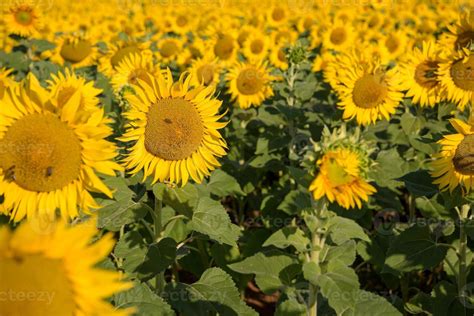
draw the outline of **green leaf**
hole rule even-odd
[[[163,232],[163,236],[172,238],[173,239],[178,243],[186,239],[187,237],[191,231],[188,226],[184,221],[182,218],[176,218],[171,220],[166,224],[165,230],[164,228]]]
[[[420,210],[424,217],[431,218],[448,219],[452,218],[454,212],[451,212],[446,206],[439,202],[441,196],[437,195],[435,197],[429,198],[423,196],[415,199],[416,208]]]
[[[354,261],[356,257],[356,242],[353,240],[348,240],[343,243],[339,245],[333,246],[326,244],[321,252],[320,257],[321,262],[330,262],[336,260],[340,261],[347,265],[351,265]]]
[[[274,233],[267,239],[263,245],[263,247],[267,247],[272,245],[278,248],[283,249],[287,248],[287,247],[291,246],[295,247],[298,251],[302,252],[308,249],[310,241],[305,235],[303,231],[296,227],[284,227]]]
[[[403,159],[400,156],[395,148],[388,150],[380,151],[377,156],[376,161],[376,166],[369,171],[369,175],[379,186],[394,189],[402,184],[401,182],[395,179],[398,179],[407,173],[409,169],[408,163]]]
[[[351,239],[358,239],[366,241],[370,240],[366,234],[361,226],[360,226],[353,220],[338,216],[334,216],[329,219],[328,228],[329,234],[332,241],[336,244],[341,244]]]
[[[175,314],[169,305],[160,297],[153,293],[151,289],[144,283],[140,283],[131,289],[127,291],[116,294],[113,299],[117,308],[125,308],[134,307],[136,310],[136,315],[145,316],[174,316]]]
[[[311,207],[311,199],[309,193],[304,188],[300,190],[293,190],[288,193],[278,207],[278,210],[281,210],[288,214],[292,215],[297,214],[303,209]]]
[[[119,231],[122,226],[128,224],[135,222],[140,219],[144,217],[148,212],[152,212],[152,209],[147,205],[141,202],[135,202],[132,200],[128,200],[127,202],[123,201],[106,205],[106,206],[99,210],[98,228],[105,228],[111,231]]]
[[[213,314],[228,315],[256,316],[257,314],[254,310],[249,307],[240,299],[240,295],[231,277],[219,268],[210,268],[203,273],[199,281],[191,285],[180,283],[167,285],[164,295],[168,302],[181,314],[185,316],[208,316]]]
[[[153,186],[153,192],[155,196],[163,201],[167,205],[171,207],[176,211],[187,216],[188,217],[192,217],[192,212],[197,203],[199,198],[199,194],[198,190],[195,185],[189,184],[183,187],[170,187],[164,184],[159,183]]]
[[[145,281],[151,279],[159,273],[167,269],[174,261],[176,257],[176,243],[173,239],[169,238],[165,238],[156,243],[152,244],[148,246],[148,250],[143,261],[137,268],[138,275],[141,280]]]
[[[219,169],[217,169],[211,174],[209,182],[207,186],[211,193],[216,195],[222,197],[235,194],[245,196],[245,192],[243,192],[239,183],[234,177]]]
[[[294,298],[290,298],[278,304],[275,314],[275,316],[306,316],[307,314],[307,310],[306,305],[299,302]]]
[[[271,294],[285,285],[290,285],[294,273],[292,266],[297,265],[298,261],[293,257],[287,254],[277,250],[272,250],[268,251],[263,251],[245,259],[243,261],[229,265],[229,268],[242,274],[255,274],[258,287],[266,294]]]
[[[120,177],[113,178],[105,178],[104,182],[107,186],[111,187],[114,193],[114,200],[103,200],[101,204],[105,206],[98,211],[98,228],[105,228],[111,231],[119,231],[122,226],[128,224],[132,223],[144,217],[147,213],[153,211],[148,205],[143,202],[135,202],[133,198],[135,194],[128,186],[125,179]]]
[[[384,298],[373,293],[362,290],[360,290],[357,292],[355,304],[352,310],[348,313],[344,313],[344,316],[362,316],[373,315],[375,311],[376,315],[390,316],[399,316],[404,315],[399,311],[391,304]]]
[[[459,315],[469,315],[468,311],[461,303],[458,298],[458,294],[457,287],[450,283],[446,281],[441,281],[436,284],[431,293],[432,297],[432,304],[433,308],[432,312],[434,316]]]
[[[408,301],[405,305],[405,310],[411,313],[412,314],[432,314],[428,311],[432,310],[432,301],[430,296],[422,292],[419,292]]]
[[[176,242],[170,238],[165,238],[156,243],[149,245],[147,245],[140,234],[135,231],[130,231],[123,235],[116,245],[114,252],[116,257],[123,259],[122,267],[129,275],[138,277],[142,280],[146,281],[163,271],[171,265],[175,259],[176,255]]]
[[[385,263],[386,267],[381,272],[391,272],[387,267],[391,268],[398,271],[406,272],[416,270],[427,269],[432,268],[441,262],[446,255],[447,247],[438,245],[436,241],[432,239],[431,233],[428,226],[415,225],[407,229],[397,236],[390,246],[387,252],[387,257]]]
[[[237,226],[231,223],[229,216],[224,208],[220,203],[209,198],[205,197],[200,199],[194,211],[190,225],[190,228],[196,231],[209,236],[212,239],[222,244],[227,244],[231,246],[235,246],[240,234],[240,228]]]
[[[319,274],[317,273],[306,273],[305,275],[311,283],[319,287],[323,296],[327,299],[329,304],[336,312],[339,315],[353,307],[356,303],[357,293],[359,289],[359,282],[355,271],[338,260],[329,262],[324,273]]]
[[[56,45],[46,40],[34,39],[33,39],[30,41],[32,50],[38,53],[41,53],[45,51],[54,49]]]
[[[410,113],[409,112],[405,112],[400,118],[400,124],[405,134],[409,136],[416,133],[421,129],[421,125],[422,123],[420,119],[414,116]]]
[[[433,180],[428,171],[424,170],[420,170],[413,172],[409,173],[398,179],[404,182],[407,189],[410,193],[417,197],[422,196],[433,197],[438,191],[438,187],[432,183]]]

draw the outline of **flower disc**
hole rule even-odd
[[[366,74],[355,82],[353,93],[353,99],[355,104],[359,107],[368,109],[373,108],[379,105],[383,102],[387,95],[388,90],[379,76],[370,74]]]
[[[78,178],[81,165],[81,147],[78,138],[70,128],[56,117],[50,114],[31,114],[16,121],[7,131],[0,144],[5,149],[0,156],[0,167],[5,170],[7,180],[14,181],[21,187],[29,191],[46,192],[57,190]]]
[[[182,99],[162,99],[151,105],[147,117],[147,125],[145,129],[145,148],[154,155],[163,159],[172,160],[176,160],[185,159],[193,154],[199,147],[203,138],[204,128],[200,117],[194,105],[189,101]]]

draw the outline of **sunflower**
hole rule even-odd
[[[285,44],[294,44],[298,38],[298,33],[292,29],[288,27],[283,27],[276,30],[274,30],[271,34],[271,42],[276,45]]]
[[[383,37],[382,41],[389,55],[392,60],[397,60],[400,55],[404,54],[408,46],[408,38],[405,32],[399,30],[397,31],[391,31],[387,35]]]
[[[177,12],[173,12],[172,16],[169,21],[170,23],[170,31],[176,34],[184,35],[187,33],[192,31],[196,26],[196,21],[195,14],[188,10],[178,10]]]
[[[70,74],[66,78],[77,83],[76,87],[57,81],[51,87],[51,91],[44,90],[34,76],[30,75],[19,91],[7,90],[0,109],[0,145],[4,150],[0,151],[0,192],[4,197],[2,206],[10,213],[11,219],[16,222],[26,217],[46,216],[53,220],[57,209],[63,218],[76,218],[79,214],[78,206],[83,213],[90,213],[91,208],[99,208],[89,191],[100,192],[112,198],[112,193],[95,172],[113,176],[120,166],[113,161],[116,155],[115,145],[105,140],[113,132],[107,124],[111,121],[104,117],[103,110],[91,104],[94,96],[88,95],[93,91],[89,84],[79,84],[80,80]]]
[[[111,77],[116,73],[116,69],[120,63],[123,59],[131,54],[137,53],[141,53],[149,56],[153,56],[152,52],[149,48],[149,42],[141,42],[130,40],[125,41],[121,40],[109,45],[107,52],[99,60],[98,66],[98,70],[106,75],[106,76]]]
[[[269,37],[261,32],[252,32],[247,38],[244,44],[243,50],[243,54],[249,62],[255,63],[261,61],[265,59],[268,53],[270,46]]]
[[[168,64],[178,59],[179,55],[183,53],[183,40],[173,37],[167,37],[159,40],[157,44],[158,50],[155,55],[159,63],[164,64]]]
[[[4,294],[0,302],[0,311],[6,315],[130,315],[133,311],[129,309],[118,310],[105,300],[116,293],[130,288],[133,284],[121,280],[120,274],[116,272],[98,268],[97,264],[108,256],[115,244],[112,235],[108,234],[91,244],[97,232],[96,227],[88,222],[71,227],[61,222],[50,226],[47,232],[38,230],[31,222],[25,222],[12,232],[6,226],[0,227],[0,274],[2,278],[0,285],[0,293]],[[34,299],[20,299],[20,294],[34,296]]]
[[[444,47],[445,46],[455,50],[461,50],[464,48],[469,48],[472,43],[474,43],[474,10],[470,10],[462,13],[459,18],[458,22],[454,25],[448,25],[449,32],[443,34],[441,41]]]
[[[196,87],[201,85],[208,86],[212,85],[215,86],[219,83],[220,76],[222,69],[217,58],[211,57],[213,56],[209,54],[202,58],[193,61],[189,71],[191,75],[191,80],[190,85]]]
[[[474,53],[464,49],[465,50],[455,51],[444,57],[439,65],[438,74],[442,90],[448,100],[455,103],[460,110],[464,110],[465,106],[469,103],[474,104]]]
[[[273,96],[273,90],[271,86],[271,81],[275,79],[270,75],[265,63],[256,64],[244,63],[237,62],[229,71],[226,77],[226,81],[228,82],[228,89],[232,97],[242,109],[246,109],[252,106],[260,106],[264,100]]]
[[[47,57],[51,54],[51,60],[56,63],[62,65],[69,64],[74,68],[78,68],[93,65],[98,57],[98,50],[90,37],[83,34],[79,35],[75,34],[69,34],[67,35],[61,35],[56,41],[56,47],[52,52],[46,51],[43,55],[43,57]]]
[[[344,112],[342,117],[346,120],[356,118],[358,125],[367,125],[373,123],[382,118],[389,119],[389,116],[394,113],[396,108],[402,100],[403,95],[400,91],[396,78],[396,68],[387,70],[379,63],[363,56],[351,55],[340,58],[334,65],[343,69],[333,73],[338,78],[331,78],[329,79],[337,82],[337,91],[340,101],[338,105]]]
[[[355,37],[355,33],[352,26],[337,19],[329,28],[323,32],[323,37],[322,41],[324,49],[332,49],[338,51],[342,51],[352,45]]]
[[[112,78],[111,82],[116,92],[119,92],[123,87],[132,85],[133,84],[137,84],[138,79],[145,81],[149,80],[149,75],[155,76],[157,69],[153,63],[152,57],[148,55],[133,53],[123,59],[119,64],[116,70],[116,74]],[[151,81],[147,83],[151,84]]]
[[[438,184],[441,190],[449,190],[451,193],[459,184],[468,193],[474,185],[474,162],[473,158],[474,142],[474,126],[457,119],[451,119],[450,122],[457,132],[456,134],[445,135],[438,143],[442,146],[441,151],[433,156],[435,160],[430,163],[433,170],[431,173],[434,178],[438,178],[433,183]]]
[[[38,9],[33,6],[30,1],[19,1],[12,5],[4,14],[4,22],[9,33],[27,37],[39,34],[39,32],[43,25],[42,17]]]
[[[277,5],[275,5],[270,8],[267,12],[266,17],[267,25],[271,27],[277,28],[281,26],[286,24],[288,19],[289,15],[288,7]]]
[[[51,75],[51,80],[47,81],[51,97],[50,102],[57,107],[61,108],[65,106],[76,93],[79,100],[80,109],[92,110],[94,111],[98,110],[99,101],[98,97],[102,91],[94,87],[94,82],[91,81],[87,82],[84,78],[76,76],[73,72],[67,69],[65,73],[59,73],[55,75]]]
[[[367,182],[362,175],[363,163],[359,153],[348,148],[335,148],[327,151],[317,162],[319,170],[318,174],[311,184],[309,188],[313,195],[314,199],[320,199],[325,196],[331,203],[335,201],[341,206],[347,209],[356,207],[361,208],[362,204],[361,201],[368,201],[368,197],[372,194],[376,192],[375,188]]]
[[[226,143],[218,131],[228,123],[217,122],[223,115],[217,114],[222,102],[212,97],[215,91],[212,86],[206,87],[202,86],[194,87],[190,86],[191,77],[183,74],[178,82],[173,82],[171,71],[167,69],[164,73],[159,72],[154,78],[150,78],[152,85],[139,79],[137,85],[133,85],[136,95],[126,95],[130,108],[124,115],[129,121],[126,132],[121,139],[126,142],[134,142],[124,162],[133,175],[144,170],[144,178],[153,175],[153,183],[158,181],[174,183],[184,186],[190,178],[198,183],[220,164],[216,157],[221,157],[225,155]]]
[[[215,57],[217,57],[223,66],[227,66],[234,63],[237,58],[238,44],[232,33],[218,33],[213,37],[212,44],[212,51]]]
[[[400,66],[400,89],[406,91],[405,95],[408,97],[413,97],[412,102],[418,104],[423,107],[429,106],[432,107],[440,101],[440,85],[437,74],[439,63],[439,56],[437,47],[435,42],[423,42],[422,49],[414,48],[413,52],[407,56]]]
[[[277,45],[272,48],[272,49],[270,53],[270,61],[273,66],[280,69],[281,70],[287,70],[289,66],[288,61],[285,50],[287,46],[281,45]]]

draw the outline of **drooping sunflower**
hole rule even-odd
[[[2,206],[9,213],[12,220],[16,222],[26,217],[30,218],[38,216],[47,217],[52,221],[56,216],[58,211],[62,218],[75,218],[81,213],[90,213],[91,209],[99,207],[89,192],[100,192],[112,198],[112,193],[96,173],[114,176],[116,171],[122,168],[112,160],[117,156],[114,144],[104,140],[113,132],[109,126],[110,120],[104,117],[104,111],[96,106],[92,106],[82,94],[86,88],[79,85],[77,90],[59,83],[49,91],[44,90],[34,76],[30,75],[19,91],[8,89],[0,108],[0,154],[0,192],[4,197]]]
[[[99,59],[98,70],[108,76],[111,77],[116,73],[116,69],[120,63],[124,58],[129,56],[130,54],[139,53],[150,56],[153,56],[153,52],[149,49],[150,43],[148,42],[142,42],[131,40],[120,40],[110,44],[106,53]]]
[[[25,1],[19,1],[6,10],[3,16],[7,31],[12,34],[15,34],[27,37],[38,34],[41,29],[43,25],[42,17],[40,12],[31,2]]]
[[[465,106],[469,103],[474,104],[474,52],[471,52],[466,49],[452,52],[447,56],[443,57],[439,65],[438,74],[441,85],[442,92],[448,100],[454,102],[460,110],[464,110]]]
[[[220,164],[216,158],[226,155],[226,143],[219,132],[227,123],[218,121],[223,115],[217,114],[222,102],[212,97],[216,89],[212,86],[205,87],[201,85],[197,87],[190,87],[191,78],[184,73],[178,81],[174,83],[170,70],[159,72],[154,78],[150,78],[152,85],[138,79],[138,84],[133,85],[136,95],[126,95],[131,108],[124,115],[129,121],[126,132],[121,139],[126,142],[134,142],[124,162],[132,174],[144,170],[144,177],[153,176],[153,182],[169,182],[184,186],[191,179],[198,183]]]
[[[69,64],[74,68],[78,68],[93,65],[98,57],[98,50],[93,41],[92,38],[83,34],[78,35],[76,34],[64,34],[55,39],[56,47],[52,52],[48,51],[43,54],[44,58],[51,54],[51,60],[61,65]]]
[[[424,42],[421,49],[415,47],[412,53],[407,55],[401,63],[400,70],[400,89],[406,91],[405,95],[412,98],[413,103],[418,104],[422,107],[428,106],[433,107],[440,99],[440,84],[437,73],[439,64],[439,51],[435,42],[429,41],[431,42]]]
[[[265,63],[254,64],[248,63],[246,64],[238,62],[229,70],[225,80],[228,82],[228,90],[232,98],[242,109],[246,109],[252,106],[260,106],[264,100],[273,96],[273,91],[271,83],[274,79],[270,74]]]
[[[441,151],[433,156],[435,160],[431,162],[432,169],[431,174],[435,179],[433,183],[438,184],[441,190],[445,190],[449,189],[450,192],[460,185],[465,192],[469,192],[474,186],[474,162],[473,158],[474,148],[474,128],[473,126],[458,119],[451,119],[450,122],[458,133],[446,135],[438,143],[442,146]]]
[[[0,301],[0,311],[6,315],[130,315],[133,311],[129,309],[117,309],[105,300],[116,293],[129,289],[133,284],[122,280],[118,272],[101,269],[96,266],[110,253],[115,244],[112,235],[108,234],[92,244],[90,244],[97,232],[93,224],[87,222],[83,224],[70,227],[61,222],[50,226],[47,231],[39,231],[30,222],[24,222],[12,233],[7,226],[0,227],[0,274],[2,278],[0,285],[0,292],[5,294]],[[21,293],[34,299],[19,299]]]
[[[156,66],[154,65],[152,57],[148,55],[133,53],[123,59],[119,64],[116,70],[116,74],[112,78],[111,82],[116,92],[119,92],[123,87],[132,85],[133,84],[137,84],[138,79],[145,81],[149,81],[148,83],[151,85],[150,76],[148,75],[154,76],[158,70]]]
[[[202,58],[194,60],[189,70],[191,77],[191,85],[196,87],[201,85],[208,86],[212,85],[214,86],[219,83],[220,76],[222,69],[218,59],[211,56],[211,54],[207,54]]]
[[[390,115],[394,113],[396,108],[402,100],[404,94],[400,92],[396,78],[397,69],[393,68],[388,70],[381,64],[366,57],[351,55],[338,60],[342,64],[346,65],[341,72],[337,72],[338,78],[334,79],[338,81],[336,93],[337,91],[340,101],[337,105],[344,111],[343,117],[346,121],[355,118],[358,124],[363,125],[367,125],[375,122],[380,119],[389,119]]]
[[[313,195],[314,199],[319,199],[325,196],[331,203],[334,202],[347,209],[356,207],[361,208],[363,201],[368,201],[368,197],[372,194],[376,192],[375,188],[366,181],[362,174],[362,167],[363,162],[359,153],[348,148],[341,147],[326,151],[322,157],[316,162],[319,169],[318,174],[311,184],[309,188]]]

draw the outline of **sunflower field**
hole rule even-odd
[[[0,0],[0,316],[89,316],[116,315],[251,316],[258,315],[303,316],[431,315],[438,316],[474,316],[474,155],[474,2],[467,0]]]

